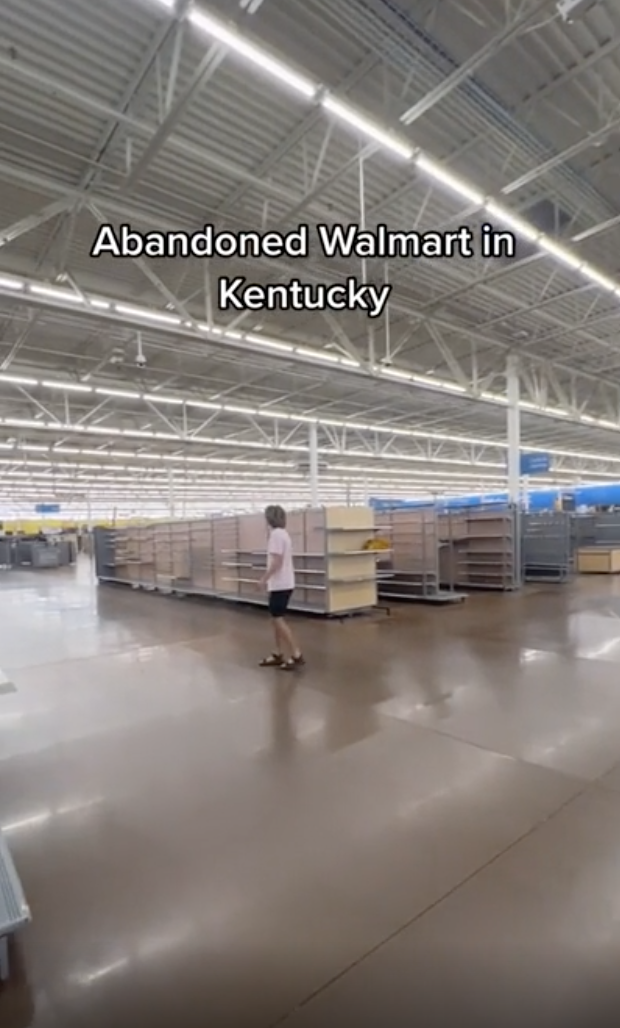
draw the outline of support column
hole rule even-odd
[[[172,470],[169,470],[168,476],[169,494],[169,515],[171,519],[175,519],[175,499],[174,478]]]
[[[318,442],[318,428],[316,423],[310,423],[309,428],[309,471],[310,483],[311,503],[312,507],[318,507],[320,503],[319,494],[319,465]]]
[[[363,232],[366,228],[366,208],[364,154],[360,152],[359,163],[359,204],[360,210],[359,227]],[[368,359],[371,367],[374,371],[375,363],[375,337],[373,324],[369,321],[368,336]],[[368,271],[367,260],[364,256],[361,260],[361,270],[362,282],[365,286],[368,281]]]
[[[507,416],[508,461],[507,465],[508,493],[509,502],[518,505],[520,501],[520,463],[521,459],[520,430],[520,386],[518,362],[517,358],[511,355],[508,359],[506,371],[507,387],[507,399],[508,403]]]

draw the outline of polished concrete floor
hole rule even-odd
[[[162,598],[111,587],[96,588],[87,561],[76,571],[13,572],[0,578],[0,816],[33,909],[34,922],[20,940],[16,979],[0,993],[1,1028],[170,1028],[219,1028],[444,1027],[447,1022],[506,1028],[533,1022],[540,1028],[620,1022],[620,579],[598,578],[506,596],[478,596],[448,610],[415,606],[344,623],[297,621],[309,664],[298,677],[258,669],[257,661],[270,647],[263,612]]]

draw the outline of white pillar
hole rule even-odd
[[[509,502],[519,505],[520,497],[520,462],[521,458],[520,431],[520,387],[518,363],[517,358],[511,355],[508,359],[506,371],[507,385],[507,398],[508,402],[507,417],[508,462],[507,469]]]
[[[319,497],[319,465],[318,442],[318,429],[316,423],[310,423],[309,428],[309,469],[310,481],[311,503],[312,507],[318,507],[320,502]]]
[[[175,516],[175,501],[174,478],[172,470],[169,470],[168,478],[169,490],[169,515],[172,520]]]

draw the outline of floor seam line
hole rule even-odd
[[[445,739],[470,746],[482,752],[507,759],[523,767],[533,768],[563,777],[577,783],[591,784],[590,780],[547,765],[535,763],[524,758],[493,749],[482,744],[467,739],[459,735],[449,733],[437,727],[413,723],[405,719],[401,719],[394,715],[385,715],[395,721],[414,730],[421,729],[431,732]]]
[[[554,811],[538,822],[482,865],[418,913],[406,923],[394,931],[347,967],[317,989],[283,1017],[270,1023],[268,1028],[280,1028],[298,1012],[307,1006],[343,978],[400,936],[422,918],[428,914],[462,888],[491,867],[500,859],[579,799],[588,791],[590,785],[586,784],[585,788],[565,801]]]

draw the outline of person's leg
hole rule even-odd
[[[281,618],[281,600],[278,593],[270,593],[268,599],[268,607],[272,621],[275,646],[273,654],[265,658],[260,662],[260,666],[265,667],[272,667],[281,665],[285,659],[283,650],[284,646],[284,640],[281,634],[280,624]]]
[[[275,643],[275,650],[273,655],[261,662],[261,666],[279,666],[286,670],[292,669],[304,665],[304,660],[294,635],[284,619],[292,593],[293,591],[269,593],[269,608],[273,621],[273,627]]]
[[[287,650],[290,655],[281,665],[281,670],[292,670],[302,667],[305,662],[296,639],[288,624],[284,619],[284,615],[287,609],[292,595],[292,591],[286,594],[283,598],[283,603],[282,618],[280,622],[280,635]]]
[[[290,655],[295,659],[301,658],[301,651],[293,633],[287,622],[282,618],[278,620],[279,628],[279,636],[281,640],[283,650],[287,649]]]
[[[272,620],[275,645],[275,654],[283,657],[286,643],[286,637],[282,631],[282,617],[273,617]]]

